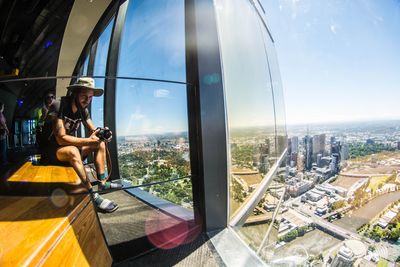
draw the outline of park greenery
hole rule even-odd
[[[237,178],[233,177],[232,176],[231,183],[231,192],[233,196],[233,200],[238,203],[243,203],[246,197],[247,197],[247,193],[243,186],[237,181]]]
[[[364,143],[354,143],[349,145],[349,155],[350,159],[351,159],[368,155],[374,154],[385,151],[394,151],[397,149],[392,147],[385,144],[379,143],[374,143],[370,144]]]
[[[337,210],[346,206],[347,204],[346,200],[339,200],[335,202],[331,205],[331,209],[332,211]]]
[[[190,175],[190,163],[183,158],[183,152],[177,150],[156,148],[151,150],[136,150],[131,153],[123,155],[118,158],[119,162],[121,176],[132,183],[132,185],[143,185],[142,189],[151,193],[159,197],[170,201],[177,204],[188,203],[192,203],[192,186],[190,178],[148,186],[145,185],[158,182],[167,181],[171,179],[183,177]]]
[[[307,226],[301,226],[303,227],[299,227],[290,231],[284,235],[280,237],[279,238],[278,242],[284,241],[285,242],[289,242],[295,239],[300,236],[303,236],[309,229],[309,227]]]
[[[231,152],[232,166],[235,166],[241,169],[245,169],[258,170],[259,172],[264,174],[268,172],[269,166],[273,164],[275,160],[270,154],[270,149],[268,143],[261,143],[257,144],[231,144]]]
[[[231,148],[232,161],[233,163],[241,168],[252,168],[253,157],[254,151],[254,146],[252,145],[232,145]]]
[[[360,207],[367,203],[368,201],[368,193],[365,192],[365,190],[368,186],[368,183],[359,188],[354,192],[354,196],[351,202],[351,203],[353,206],[354,207]]]
[[[363,233],[363,235],[376,241],[377,242],[384,240],[395,242],[400,238],[400,223],[393,223],[391,224],[390,224],[384,229],[378,225],[374,225],[366,224],[360,227],[358,230],[359,233]]]
[[[383,259],[382,259],[378,261],[377,266],[378,267],[385,267],[389,266],[389,265],[388,261],[387,261]]]

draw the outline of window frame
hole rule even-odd
[[[284,159],[287,149],[280,155],[276,155],[280,158],[271,168],[256,191],[252,195],[249,203],[241,207],[241,211],[233,219],[229,220],[229,181],[227,123],[223,79],[222,64],[216,18],[215,5],[213,0],[184,0],[186,69],[188,124],[190,152],[190,162],[192,174],[192,190],[195,220],[202,228],[211,237],[222,230],[235,232],[232,228],[243,224],[248,215],[252,212],[254,207],[262,197],[281,163]],[[99,21],[87,42],[74,70],[74,76],[78,75],[83,66],[85,55],[93,54],[93,59],[89,61],[88,75],[93,74],[94,58],[97,47],[97,39],[115,15],[107,59],[106,75],[94,78],[105,78],[104,109],[104,124],[115,130],[113,135],[118,136],[116,129],[116,79],[125,77],[117,77],[117,69],[121,37],[128,7],[129,0],[119,0],[112,3]],[[112,173],[111,180],[120,178],[117,151],[117,143],[115,138],[109,144],[112,165],[115,166]],[[259,1],[247,0],[253,5],[260,19],[262,25],[274,43],[266,21],[265,14]],[[216,74],[222,78],[211,84],[206,84],[203,79],[212,74]],[[275,141],[276,139],[276,115],[274,106],[275,130]],[[272,67],[269,62],[267,57],[268,66]]]

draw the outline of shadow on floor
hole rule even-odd
[[[111,253],[114,260],[114,266],[224,266],[214,249],[206,234],[201,233],[201,227],[197,226],[191,221],[182,221],[161,212],[148,205],[126,192],[122,190],[103,195],[105,197],[118,203],[119,209],[113,213],[109,214],[98,213],[99,218]]]

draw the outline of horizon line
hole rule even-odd
[[[400,117],[398,118],[387,118],[389,119],[382,118],[362,119],[342,120],[326,121],[306,122],[301,122],[287,123],[286,126],[290,126],[309,125],[328,124],[350,123],[359,122],[376,122],[395,121],[400,121]]]

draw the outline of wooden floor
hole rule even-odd
[[[90,196],[84,188],[79,178],[71,167],[49,166],[34,166],[30,161],[21,166],[13,175],[4,180],[8,194],[0,196],[0,266],[34,266],[38,265],[51,266],[111,266],[112,259],[102,234]],[[39,189],[42,195],[28,194]]]
[[[24,163],[10,175],[6,177],[2,177],[0,180],[0,195],[6,195],[13,196],[17,195],[22,196],[46,196],[58,189],[64,191],[68,194],[88,193],[88,192],[84,185],[81,183],[80,179],[72,167],[57,166],[47,165],[49,166],[38,165],[34,165],[29,161]]]
[[[8,182],[19,182],[42,183],[60,183],[79,184],[81,183],[80,179],[72,167],[56,166],[50,166],[52,165],[44,166],[35,166],[30,162],[26,162],[23,166],[16,171],[12,176],[8,178]]]

